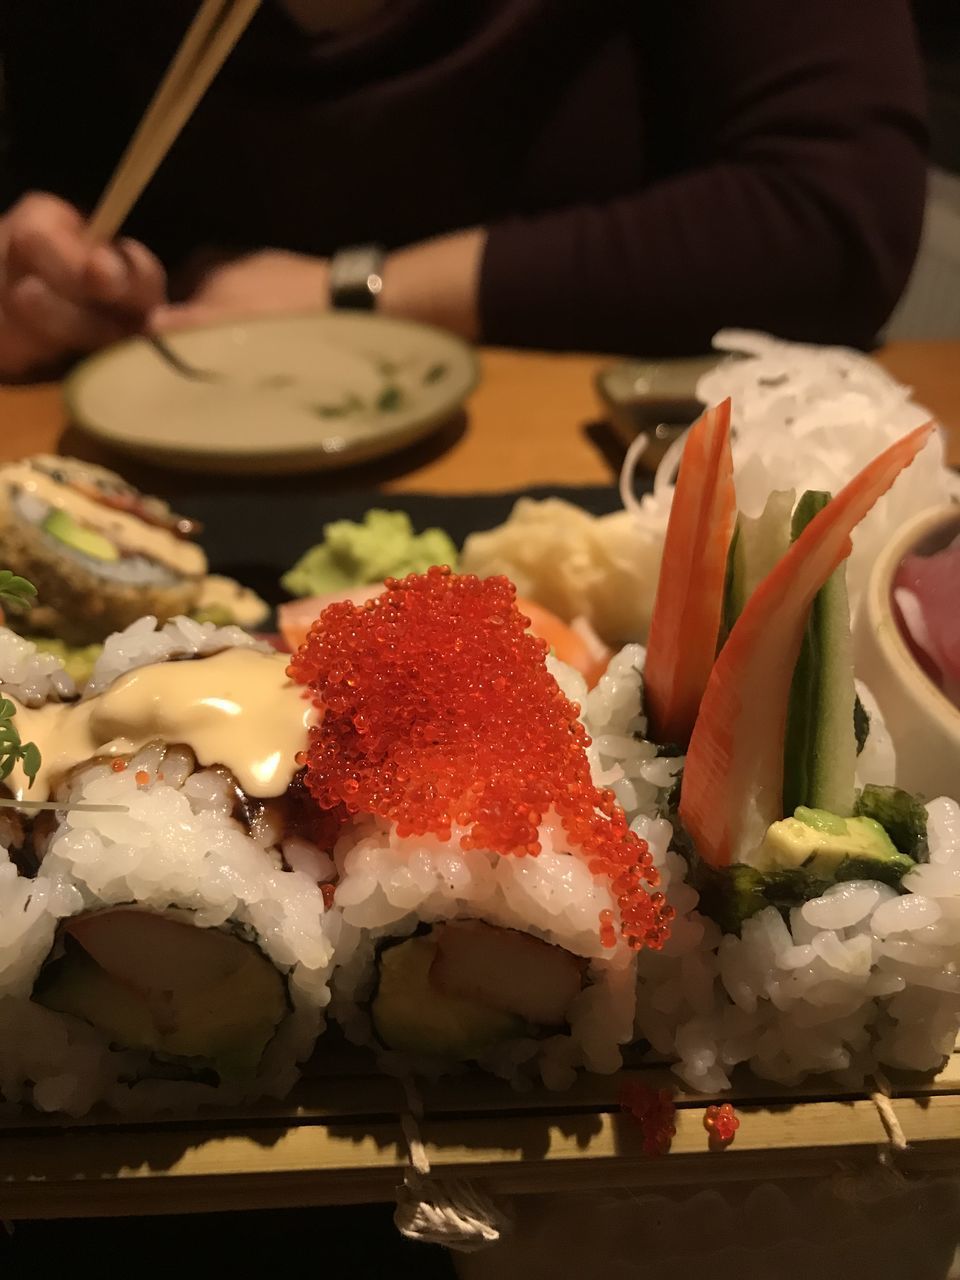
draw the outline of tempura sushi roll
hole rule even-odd
[[[158,631],[150,619],[108,642],[91,694],[80,703],[18,709],[21,734],[41,742],[42,767],[32,792],[52,805],[26,831],[19,817],[5,834],[10,851],[0,869],[0,1097],[79,1115],[97,1101],[135,1112],[286,1094],[321,1030],[337,936],[338,916],[328,910],[322,880],[333,865],[316,844],[297,778],[312,709],[284,674],[284,658],[251,645],[227,648],[231,633],[179,620]],[[17,797],[26,791],[18,769],[8,782]]]
[[[396,582],[364,607],[342,602],[326,609],[290,665],[291,675],[309,685],[321,714],[306,755],[305,784],[321,808],[343,826],[333,851],[339,875],[334,901],[343,918],[332,1011],[351,1039],[377,1048],[385,1062],[428,1072],[472,1062],[516,1082],[539,1075],[550,1087],[567,1087],[580,1067],[611,1073],[621,1065],[621,1045],[630,1039],[634,1004],[634,953],[641,947],[662,945],[672,912],[657,892],[649,845],[630,831],[613,795],[596,784],[578,706],[564,694],[546,659],[546,644],[529,634],[506,578],[481,580],[437,569]]]
[[[38,605],[12,619],[21,630],[51,635],[77,646],[97,641],[150,613],[164,620],[191,610],[198,598],[207,568],[206,555],[191,538],[197,526],[174,513],[162,500],[142,494],[113,472],[75,459],[38,455],[0,469],[0,562],[38,587]]]

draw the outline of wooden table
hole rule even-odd
[[[379,482],[385,490],[447,493],[493,491],[541,484],[574,485],[606,484],[613,478],[614,466],[586,428],[603,416],[593,385],[595,376],[611,359],[590,355],[563,355],[490,349],[482,352],[482,379],[468,406],[466,425],[456,424],[430,442],[382,465],[356,469],[334,482],[366,487]],[[879,361],[902,381],[914,387],[916,398],[933,412],[949,432],[949,461],[960,466],[960,342],[897,342],[879,352]],[[57,385],[0,389],[0,463],[29,453],[56,450],[63,437],[66,423]],[[63,442],[63,452],[77,451],[115,463],[89,442],[71,432]]]
[[[350,1202],[390,1198],[405,1166],[397,1119],[400,1101],[396,1083],[326,1065],[286,1103],[244,1113],[125,1126],[85,1123],[71,1129],[25,1116],[0,1130],[0,1218],[163,1212]],[[737,1100],[743,1121],[734,1146],[720,1158],[707,1152],[702,1122],[704,1098],[683,1099],[673,1149],[665,1161],[643,1157],[637,1132],[619,1111],[617,1080],[581,1079],[569,1094],[516,1094],[494,1081],[470,1079],[444,1082],[429,1092],[423,1135],[430,1161],[439,1175],[476,1178],[493,1193],[630,1184],[640,1186],[794,1176],[827,1177],[839,1167],[872,1169],[886,1136],[880,1113],[864,1091],[847,1093],[820,1085],[789,1092],[755,1085]],[[611,481],[614,469],[584,429],[600,415],[592,380],[605,359],[490,350],[483,353],[483,379],[469,406],[466,429],[453,428],[437,448],[413,452],[399,469],[365,469],[332,481],[367,486],[374,477],[388,489],[456,493],[543,484],[601,484]],[[935,1081],[900,1087],[892,1106],[910,1146],[897,1163],[907,1173],[956,1171],[960,1138],[960,1054]],[[960,343],[896,343],[879,355],[886,368],[911,385],[950,431],[950,460],[960,465]],[[65,425],[56,386],[0,389],[0,461],[59,446]],[[663,1069],[638,1068],[641,1077],[657,1087],[672,1080]],[[64,448],[85,447],[82,440],[68,434]]]

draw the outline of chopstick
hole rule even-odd
[[[104,241],[113,239],[194,111],[212,81],[255,14],[262,0],[204,0],[201,5],[88,223],[88,234],[93,240]]]

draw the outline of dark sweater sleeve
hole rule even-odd
[[[905,284],[918,245],[925,190],[925,134],[920,66],[906,0],[694,0],[659,5],[669,85],[647,127],[657,130],[656,111],[672,112],[684,145],[677,169],[634,194],[603,203],[506,220],[491,226],[482,270],[480,304],[484,340],[500,344],[667,354],[708,350],[712,333],[726,325],[757,328],[793,339],[868,345],[887,318]]]

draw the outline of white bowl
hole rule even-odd
[[[897,753],[897,785],[928,798],[942,795],[960,797],[960,712],[922,669],[910,651],[892,609],[892,583],[903,558],[938,532],[953,524],[960,534],[960,505],[952,504],[929,509],[905,524],[885,546],[874,564],[854,628],[855,665],[858,675],[873,692],[894,741]]]

